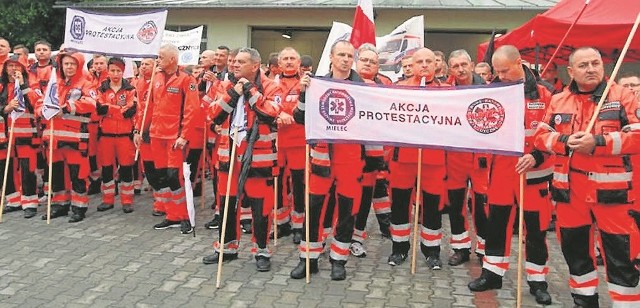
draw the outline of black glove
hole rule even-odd
[[[137,105],[134,104],[134,105],[123,113],[123,117],[126,119],[132,118],[136,113],[137,109]]]
[[[382,171],[387,169],[387,167],[383,157],[365,157],[365,165],[363,169],[363,173],[367,173],[375,171]]]
[[[251,92],[250,91],[253,87],[253,85],[249,82],[247,82],[243,84],[243,93],[245,96],[245,98],[247,98],[251,96]]]
[[[108,109],[109,109],[108,105],[98,104],[96,110],[97,114],[100,115],[106,115],[108,113]]]

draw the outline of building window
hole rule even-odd
[[[185,31],[193,29],[198,27],[201,25],[165,25],[165,29],[167,30],[179,32],[181,31]],[[200,49],[202,51],[207,50],[207,44],[208,40],[207,37],[207,25],[203,25],[202,40],[201,38]]]

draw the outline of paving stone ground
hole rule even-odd
[[[29,220],[22,218],[22,213],[5,214],[0,227],[0,307],[305,307],[516,307],[516,284],[517,236],[513,240],[512,261],[501,290],[475,293],[468,291],[466,284],[482,270],[474,256],[469,263],[456,267],[446,265],[450,249],[446,233],[441,258],[445,264],[441,271],[430,271],[418,250],[417,274],[410,274],[410,260],[398,267],[391,267],[386,263],[392,244],[378,234],[376,218],[371,214],[367,228],[371,238],[366,242],[367,258],[349,257],[347,280],[336,282],[329,279],[330,266],[327,253],[320,258],[320,273],[312,276],[311,284],[289,278],[289,272],[298,262],[298,253],[289,236],[281,239],[273,246],[272,271],[263,273],[255,271],[255,262],[250,255],[250,235],[243,235],[239,260],[224,264],[221,289],[215,288],[217,266],[201,264],[202,257],[212,252],[213,230],[204,229],[203,224],[212,217],[209,197],[204,210],[197,197],[197,235],[181,235],[178,228],[160,231],[153,230],[152,226],[162,219],[151,216],[151,192],[143,192],[136,200],[135,212],[125,215],[117,203],[114,211],[96,212],[96,206],[101,202],[98,196],[92,196],[87,218],[82,222],[70,225],[65,218],[53,219],[49,226],[38,217]],[[573,307],[567,283],[568,271],[554,233],[549,233],[550,260],[549,289],[553,299],[552,307]],[[600,304],[604,307],[612,306],[604,284],[603,267],[599,267],[600,275]],[[538,307],[523,280],[523,307]],[[443,217],[445,231],[449,230],[448,215]],[[42,205],[38,211],[43,214],[46,209]]]

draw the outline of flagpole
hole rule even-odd
[[[310,197],[310,187],[309,183],[310,177],[310,158],[309,160],[310,152],[310,147],[308,143],[305,146],[305,229],[306,261],[306,283],[309,284],[310,282],[310,231],[309,227]]]
[[[7,180],[9,165],[11,158],[12,143],[14,131],[15,120],[13,118],[10,126],[10,130],[7,150],[7,154],[5,162],[5,166],[3,179],[1,196],[0,205],[0,222],[2,222],[3,214],[5,203],[6,188]]]
[[[420,211],[420,199],[421,185],[422,163],[422,150],[420,147],[418,150],[418,162],[416,192],[415,202],[414,217],[413,236],[412,253],[411,270],[411,274],[416,274],[416,268],[417,246],[418,242],[417,240],[420,235],[418,232],[419,217]]]
[[[203,209],[204,211],[205,205],[205,196],[206,198],[205,189],[205,170],[206,166],[207,146],[207,134],[208,136],[207,121],[205,116],[205,122],[203,136],[203,144],[201,172],[200,176],[201,178],[201,209]]]
[[[543,75],[547,70],[550,65],[563,45],[566,39],[573,28],[586,9],[590,1],[591,0],[586,0],[584,5],[583,7],[576,18],[573,22],[556,48],[554,52],[550,58],[547,62],[540,74],[540,76],[544,76]]]
[[[228,207],[229,209],[230,188],[236,161],[235,156],[236,151],[236,147],[235,141],[230,137],[238,138],[238,127],[236,126],[233,131],[233,135],[229,134],[229,143],[232,148],[230,155],[230,164],[227,182],[225,197],[224,209],[223,210],[222,229],[219,242],[219,250],[218,265],[216,281],[216,288],[220,288],[220,283],[221,279],[223,258],[224,248],[224,243],[225,239],[227,222],[229,218]],[[237,207],[237,202],[233,205]]]
[[[52,177],[53,169],[52,171],[53,155],[53,149],[54,121],[55,117],[50,118],[50,125],[49,150],[49,161],[48,166],[49,170],[48,175],[48,180],[47,205],[47,224],[50,224],[51,220],[51,214],[52,192]]]
[[[525,176],[526,172],[520,173],[519,182],[519,201],[518,205],[519,209],[518,238],[518,259],[517,282],[517,294],[516,307],[521,307],[522,301],[522,265],[523,249],[522,245],[523,235],[524,208],[525,201],[524,196],[524,190]]]
[[[607,97],[612,84],[613,84],[616,77],[619,69],[628,50],[628,49],[640,23],[640,11],[637,15],[636,19],[628,37],[616,64],[612,73],[610,76],[604,91],[592,116],[585,132],[589,133],[592,129],[599,114],[604,101]]]
[[[144,130],[149,103],[149,102],[153,87],[153,80],[156,73],[156,67],[157,65],[155,60],[154,59],[153,64],[152,73],[149,85],[147,96],[145,100],[145,106],[142,120],[139,133],[140,135],[143,134]],[[135,152],[134,161],[138,161],[139,151],[139,147],[137,147]]]
[[[278,226],[277,221],[278,193],[278,176],[274,176],[274,198],[273,215],[274,241],[274,246],[277,246],[278,236],[278,232],[277,228]]]

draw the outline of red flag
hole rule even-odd
[[[365,43],[370,43],[374,45],[376,44],[376,40],[374,18],[372,0],[358,0],[358,4],[355,13],[352,27],[353,29],[351,34],[350,41],[356,49]]]

